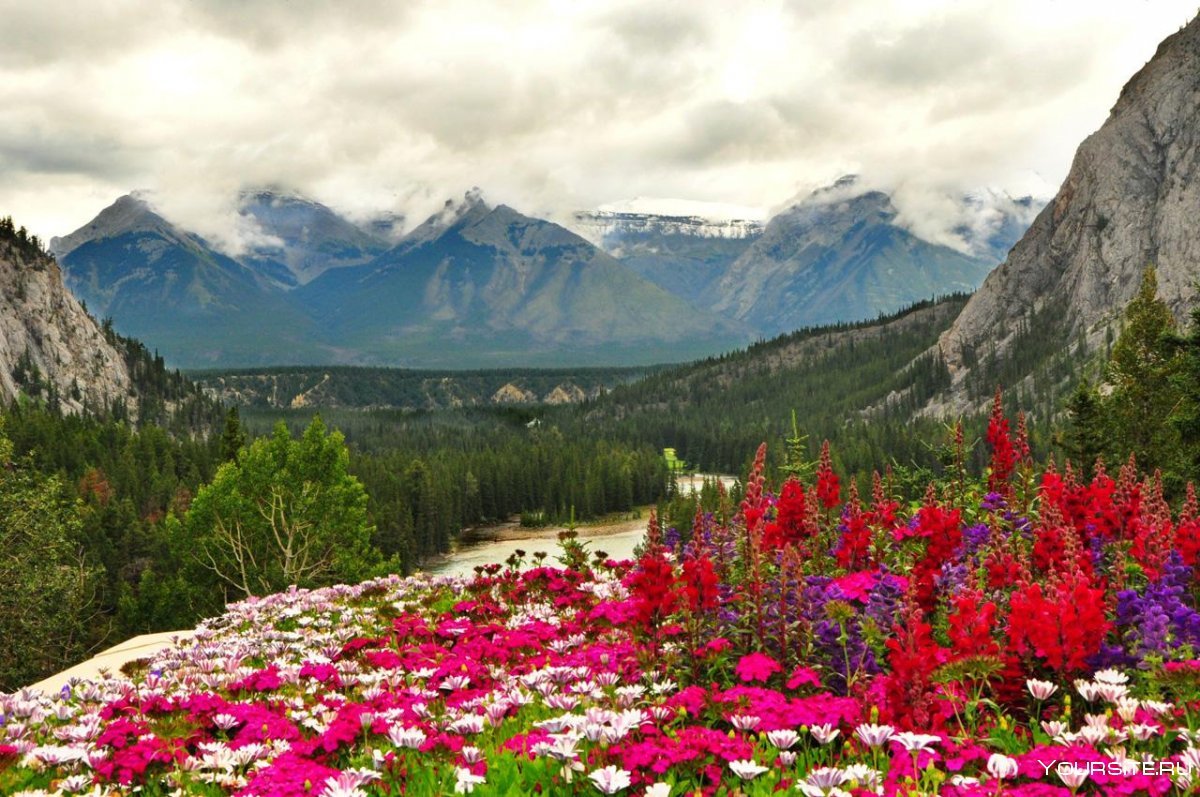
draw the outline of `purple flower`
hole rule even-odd
[[[981,503],[981,508],[987,511],[999,511],[1007,508],[1008,504],[1001,494],[994,492],[989,492],[984,497]]]

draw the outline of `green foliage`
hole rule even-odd
[[[1078,468],[1089,469],[1097,457],[1122,464],[1132,453],[1146,472],[1161,471],[1168,496],[1181,495],[1185,481],[1200,477],[1200,405],[1200,355],[1200,314],[1193,315],[1193,325],[1186,338],[1176,334],[1174,318],[1166,304],[1158,298],[1155,269],[1146,268],[1140,288],[1126,309],[1122,330],[1115,342],[1105,370],[1107,394],[1082,381],[1068,403],[1068,419],[1059,436],[1066,454]]]
[[[816,472],[817,462],[811,458],[808,443],[808,436],[802,433],[797,422],[796,412],[792,409],[791,418],[791,434],[785,438],[785,449],[784,462],[780,469],[785,475],[792,476],[803,482],[810,482]]]
[[[1107,378],[1113,389],[1106,405],[1115,433],[1114,438],[1119,454],[1134,453],[1145,469],[1168,467],[1177,447],[1176,429],[1166,422],[1177,401],[1173,380],[1180,363],[1170,339],[1175,323],[1168,306],[1157,297],[1157,280],[1153,267],[1145,269],[1141,287],[1127,308],[1123,329],[1114,346],[1107,370]]]
[[[546,417],[572,439],[591,437],[600,428],[607,439],[631,446],[648,444],[658,448],[672,447],[699,472],[746,473],[748,453],[767,440],[774,469],[787,465],[780,452],[788,451],[787,438],[798,439],[790,454],[798,467],[801,455],[800,429],[814,441],[829,439],[838,455],[838,467],[865,478],[892,457],[902,462],[929,460],[921,440],[936,435],[937,424],[931,421],[913,422],[913,413],[950,382],[946,365],[930,350],[966,301],[959,296],[919,304],[882,321],[803,330],[732,353],[648,376],[642,381],[614,389],[610,395],[590,406],[559,408]],[[794,429],[790,422],[793,410],[798,420]]]
[[[44,266],[44,261],[53,259],[37,235],[30,234],[24,226],[17,228],[11,216],[0,217],[0,245],[4,245],[13,250],[24,258],[33,260],[35,268]]]
[[[668,478],[665,461],[649,446],[610,443],[596,434],[569,438],[556,427],[531,429],[497,411],[470,415],[474,423],[462,426],[463,412],[398,417],[379,415],[345,417],[348,438],[356,449],[350,468],[363,482],[369,494],[371,515],[379,530],[379,547],[387,554],[397,554],[405,571],[417,566],[423,558],[446,552],[462,528],[500,522],[519,514],[525,523],[565,523],[573,506],[579,519],[587,520],[654,502],[665,493]]]
[[[1070,461],[1087,478],[1091,477],[1093,467],[1097,460],[1104,457],[1109,441],[1109,437],[1102,399],[1097,390],[1085,379],[1080,383],[1067,404],[1068,422],[1062,436],[1062,446]]]
[[[1179,352],[1179,365],[1172,377],[1172,386],[1178,394],[1178,400],[1170,420],[1180,444],[1181,465],[1187,478],[1200,481],[1200,307],[1192,310],[1190,328],[1187,335],[1173,340]]]
[[[0,646],[0,692],[12,691],[77,659],[86,650],[90,625],[96,608],[97,573],[83,558],[79,545],[81,526],[76,505],[65,499],[58,480],[36,474],[27,460],[13,462],[13,446],[7,438],[0,436],[0,565],[0,579],[6,587],[0,592]]]
[[[177,369],[172,371],[167,369],[164,358],[134,338],[122,336],[115,332],[111,319],[105,319],[101,327],[107,341],[121,353],[130,375],[137,404],[136,420],[140,425],[155,424],[177,435],[191,435],[213,429],[221,420],[222,408],[218,402],[208,396],[199,384],[188,379]],[[87,408],[90,413],[119,420],[127,420],[123,406]]]
[[[433,370],[398,368],[339,366],[302,366],[227,370],[196,370],[188,374],[196,383],[217,392],[246,409],[259,410],[288,407],[295,396],[304,395],[314,404],[326,409],[333,407],[358,409],[397,408],[421,410],[490,404],[493,394],[509,383],[543,398],[560,385],[574,385],[587,394],[637,380],[662,367],[639,367],[547,369],[513,368],[481,370]]]
[[[246,434],[241,425],[238,407],[234,406],[227,411],[221,438],[221,459],[225,462],[232,462],[236,461],[241,450],[245,446],[247,441]]]
[[[223,593],[229,600],[281,591],[292,585],[314,587],[361,580],[374,572],[383,561],[370,542],[375,531],[367,515],[367,495],[360,481],[348,472],[349,455],[340,432],[329,433],[319,417],[310,424],[299,440],[292,438],[285,424],[279,423],[271,437],[258,439],[243,451],[237,461],[222,464],[212,482],[200,490],[183,520],[182,541],[190,552],[190,570],[197,584],[207,581],[222,591],[208,590],[203,597],[209,599]]]

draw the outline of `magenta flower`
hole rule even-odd
[[[781,672],[782,668],[776,660],[764,654],[755,652],[742,657],[735,666],[735,673],[740,680],[747,683],[754,682],[766,682],[773,674]]]
[[[816,671],[808,667],[798,666],[791,673],[786,683],[787,689],[796,689],[803,685],[810,685],[819,688],[821,684],[819,676]]]

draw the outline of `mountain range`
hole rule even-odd
[[[831,321],[856,321],[890,312],[932,295],[973,290],[996,258],[925,241],[899,225],[887,194],[855,190],[854,179],[845,179],[783,211],[768,222],[602,211],[575,214],[566,227],[488,202],[474,189],[395,241],[396,219],[378,218],[364,225],[355,224],[318,202],[277,189],[245,191],[238,200],[242,219],[254,233],[246,249],[233,256],[165,219],[143,196],[123,196],[82,229],[51,242],[72,290],[121,332],[146,340],[180,367],[220,367],[307,363],[460,367],[644,364],[692,359],[793,329]],[[983,220],[1000,246],[1010,245],[1020,219],[1010,213],[1000,225]]]
[[[972,291],[996,263],[924,240],[896,223],[898,212],[887,194],[877,191],[857,192],[855,177],[846,177],[827,189],[820,190],[774,217],[759,236],[705,289],[704,303],[723,314],[752,324],[764,334],[775,335],[795,329],[800,318],[809,326],[865,319],[885,314],[934,295]]]
[[[963,286],[1002,250],[1008,253],[959,311],[957,302],[937,304],[937,341],[903,368],[924,372],[920,413],[941,416],[979,409],[997,385],[1052,396],[1078,374],[1077,366],[1110,341],[1147,265],[1157,266],[1159,295],[1182,323],[1196,303],[1200,239],[1193,221],[1200,194],[1200,16],[1161,44],[1156,54],[1125,86],[1104,125],[1081,144],[1061,189],[1010,251],[1007,240],[1037,203],[974,195],[961,201],[990,211],[988,223],[957,227],[959,247],[925,240],[903,225],[890,197],[847,180],[795,203],[762,227],[647,214],[584,214],[574,221],[609,252],[564,227],[486,202],[475,192],[453,203],[393,244],[383,236],[391,227],[351,229],[312,201],[256,193],[243,198],[245,211],[261,225],[264,243],[236,260],[162,218],[144,199],[124,196],[81,230],[53,242],[66,281],[97,315],[111,316],[118,328],[136,333],[180,363],[401,361],[420,357],[461,365],[521,356],[545,363],[564,355],[576,365],[610,356],[646,362],[688,346],[719,348],[735,338],[785,324],[805,325],[804,306],[837,302],[837,284],[872,301],[885,294],[884,276],[940,293],[958,284],[953,263],[963,265]],[[6,395],[48,375],[58,394],[93,403],[112,403],[124,379],[119,364],[59,282],[58,267],[25,239],[11,236],[4,259]],[[712,266],[712,279],[685,297],[641,276],[625,259],[635,252],[687,268]],[[791,367],[775,349],[750,348],[745,357],[773,357],[772,370]],[[896,386],[884,403],[915,401],[914,394]],[[828,330],[831,340],[861,332]],[[295,223],[307,213],[325,224]],[[716,296],[722,316],[704,306]]]

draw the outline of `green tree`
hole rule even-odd
[[[1107,378],[1113,391],[1104,403],[1112,424],[1114,454],[1121,460],[1133,452],[1144,469],[1169,469],[1177,452],[1178,431],[1167,421],[1179,399],[1174,382],[1181,360],[1170,340],[1176,323],[1169,309],[1157,296],[1157,281],[1154,267],[1144,270],[1141,287],[1126,309],[1124,326],[1113,348],[1107,371]]]
[[[1098,392],[1087,380],[1083,380],[1072,395],[1067,406],[1069,422],[1062,435],[1062,446],[1069,460],[1085,477],[1090,478],[1097,459],[1105,454],[1108,439],[1103,401]]]
[[[791,414],[791,435],[785,438],[785,461],[781,469],[785,475],[795,477],[802,482],[810,482],[815,474],[817,463],[809,458],[808,443],[808,436],[801,431],[797,422],[796,410],[792,409]]]
[[[321,419],[316,417],[298,440],[292,438],[284,422],[277,423],[272,436],[255,440],[236,461],[222,464],[212,482],[199,490],[183,522],[183,539],[190,550],[194,571],[207,574],[229,600],[275,592],[291,586],[314,587],[361,580],[376,571],[383,559],[370,542],[375,531],[367,513],[367,494],[358,479],[348,473],[348,451],[339,432],[328,433]]]
[[[247,443],[246,435],[241,425],[239,412],[237,406],[232,406],[227,412],[221,439],[221,460],[225,462],[236,461],[239,453]]]
[[[80,521],[75,505],[64,498],[61,486],[55,478],[35,475],[31,461],[12,462],[13,447],[8,438],[0,435],[0,558],[0,581],[5,585],[0,597],[0,692],[12,691],[83,658],[94,620],[99,574],[86,564],[79,547]]]
[[[1174,376],[1174,385],[1178,393],[1178,401],[1170,421],[1179,436],[1183,477],[1195,481],[1200,480],[1200,308],[1194,308],[1191,315],[1191,323],[1188,333],[1175,341],[1180,357],[1179,367]]]

